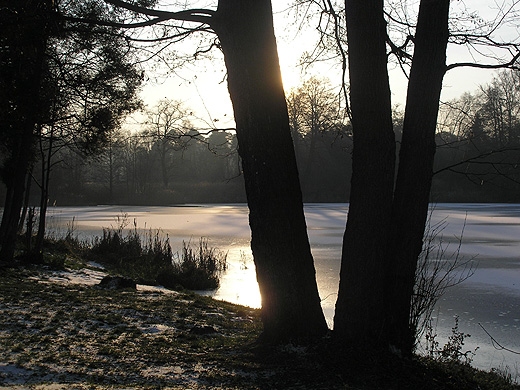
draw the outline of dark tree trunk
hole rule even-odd
[[[34,0],[25,2],[9,1],[2,11],[2,44],[5,49],[1,59],[3,65],[1,85],[3,95],[1,101],[0,111],[2,126],[2,143],[10,151],[3,165],[2,179],[7,187],[7,193],[0,231],[0,261],[9,261],[13,258],[25,186],[25,179],[34,158],[34,135],[35,125],[38,119],[39,95],[48,30],[48,25],[52,2],[47,0]]]
[[[160,149],[160,157],[161,169],[162,181],[164,189],[168,189],[169,183],[169,165],[167,162],[168,151],[166,143],[169,142],[165,139],[164,139],[159,142],[161,142]]]
[[[399,158],[399,168],[394,196],[390,246],[391,273],[389,277],[388,302],[385,306],[388,310],[388,321],[391,338],[390,342],[406,354],[411,354],[414,346],[415,332],[409,325],[410,306],[414,285],[417,261],[422,249],[425,226],[427,219],[435,149],[435,134],[442,82],[446,69],[445,59],[448,34],[448,22],[449,0],[421,0],[415,42],[414,54],[409,81],[402,140]]]
[[[0,240],[1,245],[0,254],[0,261],[9,261],[13,259],[16,245],[17,235],[21,211],[23,203],[25,188],[25,178],[29,169],[29,163],[31,156],[27,152],[19,151],[15,156],[13,163],[17,164],[14,169],[9,172],[9,177],[5,182],[7,189],[7,194],[5,202],[4,212],[2,216],[2,222],[0,230],[2,233]],[[26,142],[23,140],[20,141],[30,146],[30,140]]]
[[[309,148],[303,169],[302,177],[301,181],[304,193],[309,194],[314,187],[312,181],[312,176],[313,168],[315,168],[316,152],[316,142],[319,135],[319,131],[313,118],[313,126],[311,127]]]
[[[29,205],[31,190],[31,186],[33,179],[32,174],[33,166],[31,166],[26,176],[26,180],[24,197],[21,214],[19,219],[18,230],[18,234],[21,234],[23,231]]]
[[[280,342],[324,335],[327,329],[320,303],[315,276],[315,271],[306,229],[301,192],[290,130],[286,103],[282,84],[272,18],[271,4],[269,0],[220,0],[217,12],[212,24],[218,34],[224,54],[228,75],[228,87],[233,106],[237,130],[238,148],[242,161],[249,211],[249,219],[252,235],[251,243],[262,300],[263,339],[267,342]]]
[[[354,344],[376,344],[382,342],[385,313],[382,306],[386,273],[386,254],[385,245],[389,231],[395,163],[395,137],[393,132],[390,95],[385,44],[386,36],[386,24],[383,18],[383,1],[346,0],[346,7],[349,60],[350,92],[354,143],[350,203],[347,225],[343,241],[339,291],[334,320],[334,333],[341,340]]]
[[[48,206],[50,177],[52,166],[52,156],[55,151],[53,150],[54,144],[54,126],[52,126],[49,138],[48,148],[45,152],[42,142],[44,141],[40,138],[41,168],[41,183],[40,204],[38,229],[32,255],[35,261],[42,261],[43,246],[46,227],[46,215]]]

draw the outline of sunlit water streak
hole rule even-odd
[[[446,254],[457,251],[459,241],[462,237],[461,255],[468,259],[476,256],[478,266],[474,275],[462,284],[452,288],[441,298],[433,315],[439,340],[443,346],[454,324],[454,316],[459,316],[459,330],[472,335],[466,341],[464,350],[473,350],[478,346],[473,365],[486,369],[507,365],[513,372],[520,371],[520,360],[518,355],[496,350],[488,337],[478,324],[482,324],[495,338],[508,348],[520,351],[520,204],[441,204],[434,206],[431,220],[432,225],[445,220],[445,227],[441,233],[443,244],[448,246]],[[247,207],[242,204],[229,205],[195,205],[163,207],[111,206],[50,208],[48,219],[49,228],[59,234],[64,234],[73,219],[75,232],[80,239],[88,239],[95,235],[100,235],[103,227],[117,227],[116,216],[127,215],[128,228],[133,228],[134,222],[139,229],[159,229],[169,237],[173,250],[180,250],[183,241],[191,240],[194,244],[202,237],[209,238],[209,245],[228,252],[228,270],[223,274],[220,289],[206,293],[216,298],[254,307],[260,307],[261,303],[249,242],[250,238]],[[309,235],[317,273],[317,280],[324,312],[328,323],[331,327],[339,279],[341,245],[348,208],[347,204],[307,204],[305,210]]]

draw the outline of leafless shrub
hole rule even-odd
[[[443,232],[448,224],[446,218],[432,225],[431,214],[425,231],[423,249],[418,260],[410,316],[410,328],[414,330],[416,347],[427,328],[435,306],[439,298],[445,293],[446,289],[459,284],[471,277],[475,270],[475,257],[465,258],[460,253],[466,221],[465,221],[460,235],[457,239],[458,243],[455,251],[449,252],[449,243],[444,241]]]

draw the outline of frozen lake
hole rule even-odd
[[[465,350],[473,350],[478,347],[474,360],[474,365],[488,370],[493,367],[509,367],[513,376],[520,371],[520,355],[503,350],[494,344],[479,323],[504,347],[520,353],[520,204],[438,204],[433,207],[431,224],[442,223],[444,228],[441,234],[447,255],[456,251],[461,237],[460,255],[467,259],[472,259],[476,267],[475,272],[468,280],[448,290],[439,302],[434,313],[434,320],[439,342],[443,345],[455,322],[454,317],[459,316],[459,330],[472,336],[465,341]],[[201,236],[209,239],[209,245],[228,252],[228,268],[221,281],[221,287],[210,295],[216,298],[254,307],[260,307],[260,299],[249,242],[250,237],[247,206],[242,204],[232,205],[195,205],[164,207],[109,206],[48,208],[48,224],[50,230],[63,234],[74,217],[74,229],[80,239],[100,235],[103,227],[117,226],[116,217],[126,213],[130,222],[129,227],[133,227],[134,219],[140,229],[159,229],[169,236],[173,251],[181,249],[183,240],[197,243]],[[339,279],[339,268],[342,238],[348,209],[347,204],[307,204],[305,208],[308,230],[316,267],[318,284],[324,312],[330,326],[332,321]]]

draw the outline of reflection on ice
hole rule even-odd
[[[227,258],[228,262],[228,270],[222,275],[219,290],[208,292],[203,292],[204,295],[209,295],[216,299],[224,300],[243,305],[255,308],[261,308],[261,298],[256,280],[255,268],[251,251],[249,246],[240,246],[229,249]]]

